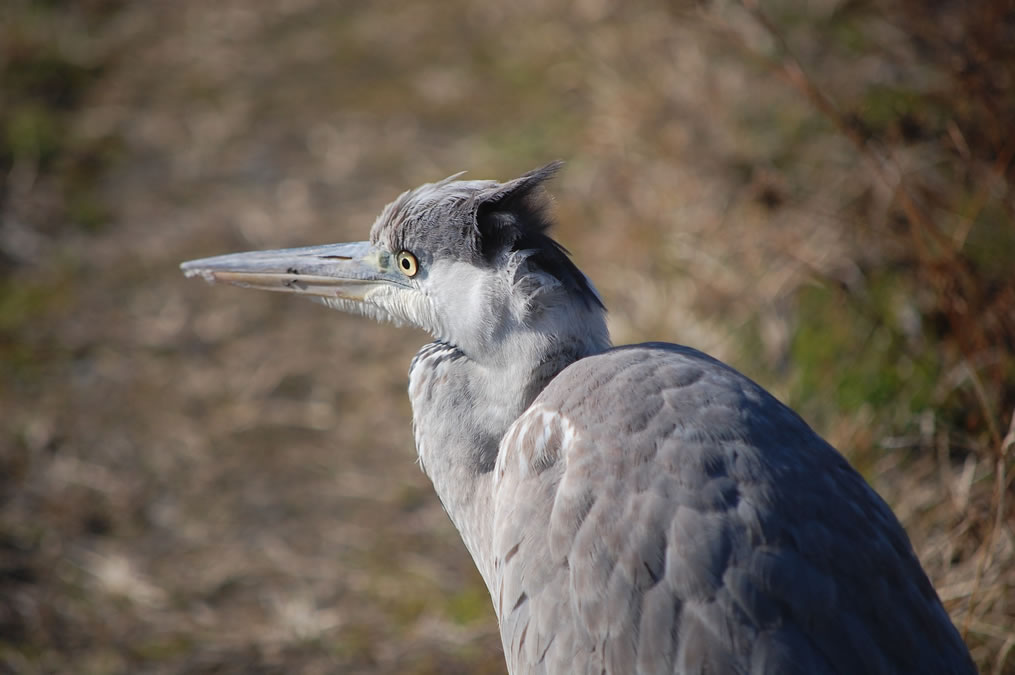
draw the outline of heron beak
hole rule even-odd
[[[183,262],[180,267],[187,277],[200,276],[210,282],[222,282],[249,288],[353,301],[361,303],[367,301],[367,295],[380,287],[405,286],[405,277],[390,266],[390,255],[367,242],[357,242],[287,249],[238,253]]]

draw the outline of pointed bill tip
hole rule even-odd
[[[209,283],[215,282],[214,272],[208,268],[204,268],[199,265],[200,260],[191,260],[180,263],[179,267],[186,278],[190,278],[199,276]]]

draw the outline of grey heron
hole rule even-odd
[[[972,660],[891,509],[847,462],[794,412],[736,370],[690,347],[660,343],[611,347],[601,297],[562,246],[550,237],[544,182],[560,167],[556,162],[506,182],[450,178],[405,192],[381,212],[365,242],[233,254],[185,262],[184,273],[241,286],[308,296],[339,310],[422,328],[435,338],[410,363],[409,384],[417,458],[483,576],[497,614],[508,670],[517,673],[975,673]]]

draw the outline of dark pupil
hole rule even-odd
[[[402,261],[402,268],[408,270],[410,267],[410,262],[407,258],[403,258]]]

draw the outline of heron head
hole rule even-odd
[[[473,359],[509,354],[510,343],[526,335],[544,335],[553,340],[565,333],[587,345],[580,352],[598,351],[608,345],[603,305],[593,286],[549,233],[548,198],[542,186],[562,165],[556,162],[506,182],[457,180],[458,175],[405,192],[385,207],[373,225],[369,241],[227,255],[185,262],[180,266],[187,275],[249,287],[310,296],[334,308],[400,324],[410,323],[457,347]]]

